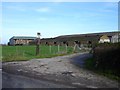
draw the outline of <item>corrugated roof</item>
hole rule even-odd
[[[11,38],[16,39],[36,39],[36,37],[23,36],[14,36]]]
[[[108,39],[110,38],[106,35],[104,35],[99,39]]]

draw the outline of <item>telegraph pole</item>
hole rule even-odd
[[[40,41],[40,37],[41,35],[38,31],[36,41],[36,55],[39,55],[40,47],[39,49]]]

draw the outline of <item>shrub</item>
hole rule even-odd
[[[115,44],[111,43],[102,43],[104,44],[99,44],[94,48],[93,53],[93,59],[95,59],[95,64],[96,62],[95,68],[99,70],[102,70],[104,72],[111,73],[120,77],[120,72],[119,74],[120,70],[119,72],[120,68],[120,54],[119,56],[120,52],[120,43],[113,43]]]

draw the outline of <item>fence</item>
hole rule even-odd
[[[68,54],[70,54],[74,53],[73,51],[79,52],[84,51],[86,50],[84,49],[79,49],[72,46],[62,45],[64,46],[56,45],[57,46],[49,45],[50,46],[46,45],[40,45],[40,53],[37,57],[36,54],[36,46],[35,46],[29,45],[31,46],[3,46],[2,48],[2,52],[3,58],[1,59],[6,60],[18,60],[16,59],[20,60],[19,59],[23,60],[35,58],[44,58],[56,56]]]

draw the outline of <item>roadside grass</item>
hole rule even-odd
[[[49,46],[42,46],[44,45],[40,46],[40,54],[36,56],[36,46],[2,46],[2,59],[3,63],[5,61],[9,61],[7,62],[12,61],[19,61],[28,60],[36,58],[49,58],[57,56],[61,56],[69,54],[72,54],[73,52],[73,47],[68,46],[67,51],[66,53],[66,47],[64,46],[60,46],[59,51],[58,53],[58,46],[51,46],[51,50]]]
[[[101,75],[105,76],[109,78],[117,81],[120,82],[120,77],[116,75],[113,73],[115,71],[111,70],[103,70],[99,68],[98,70],[95,66],[95,60],[93,58],[89,58],[85,60],[85,68],[94,72],[100,75]]]

